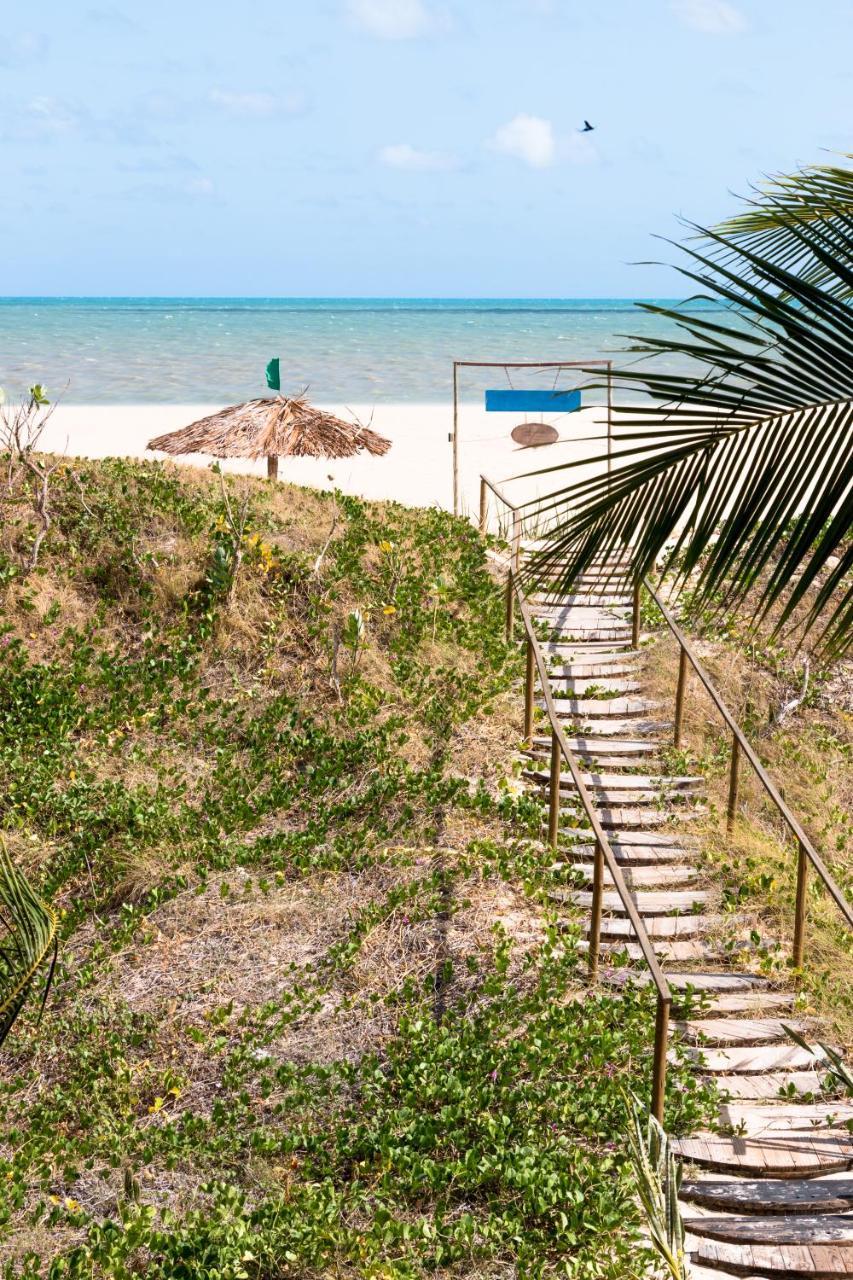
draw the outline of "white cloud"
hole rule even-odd
[[[207,197],[212,196],[215,192],[215,184],[209,177],[198,177],[189,181],[184,184],[183,189],[187,195],[202,197]]]
[[[522,113],[517,115],[510,121],[498,129],[488,145],[493,149],[507,155],[517,158],[533,168],[544,168],[553,164],[556,157],[557,148],[553,128],[550,121],[539,117]]]
[[[744,31],[747,26],[746,20],[741,12],[725,0],[672,0],[672,9],[676,16],[687,26],[706,34],[733,34]]]
[[[213,89],[209,96],[211,102],[236,115],[251,116],[259,117],[272,115],[278,107],[278,100],[272,93],[255,91],[247,92],[241,92],[219,89]]]
[[[81,114],[78,108],[62,100],[49,96],[37,96],[30,100],[25,106],[25,114],[41,134],[66,134],[78,128],[81,122]]]
[[[450,171],[458,167],[458,161],[452,154],[418,149],[407,143],[386,145],[378,152],[379,162],[388,167],[403,170],[422,172]]]
[[[355,22],[373,35],[389,40],[408,39],[425,34],[434,25],[432,16],[422,0],[348,0],[348,12]]]

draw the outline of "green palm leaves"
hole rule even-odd
[[[643,305],[668,322],[671,336],[636,341],[628,350],[649,359],[617,373],[617,383],[635,402],[614,409],[615,458],[611,475],[605,474],[605,456],[594,459],[596,475],[572,481],[572,470],[590,461],[559,468],[570,480],[535,505],[553,526],[548,545],[533,566],[533,572],[563,563],[566,586],[596,557],[628,558],[635,581],[661,560],[681,584],[693,574],[699,602],[730,613],[748,603],[755,618],[762,618],[776,605],[775,627],[783,627],[797,609],[807,631],[823,619],[819,639],[828,652],[841,653],[853,643],[853,547],[849,540],[853,507],[853,202],[853,169],[815,168],[773,181],[741,216],[712,230],[696,228],[697,238],[681,247],[688,260],[678,269],[694,292],[689,309]],[[688,359],[693,373],[671,372],[674,357],[682,368]]]
[[[662,1261],[671,1280],[686,1280],[689,1275],[685,1258],[685,1234],[678,1199],[682,1168],[673,1156],[668,1135],[653,1115],[644,1111],[635,1098],[626,1096],[625,1102],[628,1121],[627,1133],[629,1154],[636,1180],[637,1193],[645,1215],[652,1244]]]
[[[57,955],[57,922],[55,912],[34,893],[25,877],[12,864],[5,846],[0,842],[0,988],[0,1045],[5,1040],[46,962],[50,956],[48,971],[43,986],[42,1007],[50,988]]]

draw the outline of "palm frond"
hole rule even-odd
[[[627,1133],[629,1153],[635,1176],[637,1191],[647,1222],[652,1242],[672,1280],[686,1280],[688,1274],[685,1256],[685,1233],[678,1200],[682,1169],[672,1153],[668,1135],[653,1115],[646,1112],[635,1098],[626,1096],[625,1101],[628,1120]]]
[[[699,230],[701,244],[682,246],[688,262],[678,269],[698,298],[715,299],[722,306],[712,311],[643,305],[672,324],[673,335],[633,341],[630,351],[648,357],[689,358],[697,373],[673,373],[653,365],[617,372],[616,385],[645,399],[614,408],[614,457],[609,475],[605,455],[574,464],[596,471],[590,478],[572,481],[572,466],[553,468],[562,484],[535,502],[538,518],[550,522],[551,540],[531,565],[531,575],[558,570],[565,587],[597,557],[628,560],[628,576],[637,581],[656,564],[675,572],[677,587],[696,574],[697,603],[731,613],[749,603],[756,621],[778,605],[777,630],[803,605],[805,632],[815,625],[831,601],[830,620],[820,638],[828,653],[843,653],[853,642],[853,549],[849,544],[853,506],[853,311],[848,300],[853,284],[853,170],[845,183],[833,177],[828,190],[843,193],[831,220],[815,208],[802,217],[792,197],[784,222],[773,228]],[[803,186],[810,192],[814,171],[808,171]]]
[[[4,845],[0,840],[0,930],[3,940],[0,949],[0,1046],[4,1042],[46,964],[47,971],[42,984],[42,1010],[50,988],[57,956],[57,919],[53,908],[43,902],[33,890],[25,876],[14,866]]]
[[[795,1029],[783,1023],[783,1028],[790,1039],[813,1056],[821,1061],[825,1060],[825,1068],[827,1072],[836,1082],[844,1088],[849,1096],[853,1096],[853,1073],[836,1050],[822,1042],[818,1043],[819,1055],[815,1050]]]

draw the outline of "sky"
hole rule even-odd
[[[680,237],[679,216],[706,224],[734,211],[754,180],[853,149],[853,0],[391,0],[116,0],[42,0],[38,6],[2,1],[0,56],[0,295],[670,297],[681,291],[671,268],[635,264],[676,256],[657,236]]]

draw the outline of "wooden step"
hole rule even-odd
[[[727,995],[713,995],[706,998],[707,1009],[714,1014],[721,1013],[760,1013],[780,1009],[792,1008],[794,997],[792,992],[784,992],[759,991]]]
[[[745,993],[759,991],[767,986],[767,980],[761,977],[745,974],[733,974],[720,971],[696,972],[670,972],[666,974],[669,985],[675,991],[686,991],[691,989],[698,992],[740,992]],[[615,971],[609,975],[608,980],[616,986],[628,982],[644,985],[652,980],[647,972],[636,972],[627,970],[622,973]]]
[[[685,915],[678,916],[662,915],[643,916],[643,923],[650,938],[679,938],[700,937],[708,934],[718,925],[721,917],[715,916]],[[622,938],[628,939],[634,936],[633,926],[628,918],[605,916],[602,921],[601,937],[611,940]]]
[[[612,736],[616,738],[653,738],[659,743],[662,737],[672,732],[672,721],[639,718],[633,719],[623,719],[593,716],[574,717],[562,711],[559,702],[555,704],[558,721],[567,720],[576,726],[576,731],[568,734],[567,737],[603,737]]]
[[[582,782],[589,788],[598,791],[623,791],[652,792],[658,795],[663,791],[678,794],[691,794],[704,787],[704,779],[699,776],[684,776],[625,774],[590,771],[581,771]],[[545,784],[550,783],[550,770],[528,769],[522,775],[529,780]],[[561,772],[560,777],[561,789],[574,789],[575,785],[571,772]]]
[[[665,915],[675,913],[693,913],[694,907],[704,905],[708,900],[709,895],[706,891],[698,890],[692,892],[671,890],[660,892],[633,892],[632,898],[641,915]],[[550,895],[561,900],[569,901],[582,910],[589,910],[592,905],[592,893],[572,890],[556,890]],[[605,891],[602,896],[603,900],[603,910],[608,913],[619,915],[627,915],[627,910],[618,892],[612,891]]]
[[[607,661],[583,659],[576,662],[552,664],[548,671],[549,681],[560,681],[564,679],[605,681],[620,678],[635,679],[638,669],[638,662],[637,658],[614,654],[614,661]]]
[[[781,1070],[755,1074],[721,1074],[713,1076],[720,1093],[734,1100],[765,1100],[778,1101],[783,1096],[809,1094],[822,1095],[822,1078],[815,1070],[800,1070],[790,1071]]]
[[[596,755],[605,752],[610,755],[628,758],[653,756],[657,751],[658,745],[645,739],[637,739],[610,737],[567,736],[567,743],[570,750],[578,754]],[[534,737],[532,754],[544,756],[550,752],[550,737]]]
[[[587,608],[594,607],[628,609],[633,608],[631,595],[615,593],[602,587],[597,590],[587,590],[582,593],[558,596],[550,592],[538,592],[527,597],[527,601],[533,611],[537,611],[542,608]]]
[[[688,1256],[702,1266],[718,1268],[721,1274],[726,1273],[749,1277],[770,1277],[783,1276],[791,1280],[830,1280],[834,1277],[853,1275],[853,1244],[843,1243],[825,1244],[821,1243],[784,1245],[751,1243],[744,1241],[723,1241],[700,1239],[696,1250]]]
[[[680,1189],[680,1198],[688,1203],[701,1205],[713,1210],[755,1214],[791,1215],[840,1212],[847,1213],[853,1211],[853,1179],[843,1174],[807,1179],[771,1179],[749,1180],[742,1178],[684,1180]]]
[[[783,1024],[780,1020],[772,1018],[757,1019],[753,1018],[701,1018],[678,1024],[680,1030],[688,1042],[710,1046],[763,1045],[776,1043],[789,1044],[790,1040],[786,1035]],[[796,1030],[805,1031],[801,1024],[788,1022]]]
[[[544,656],[563,656],[565,661],[600,661],[612,658],[622,658],[642,655],[643,650],[633,647],[629,639],[608,643],[600,641],[564,640],[554,639],[540,641],[540,649]]]
[[[706,942],[700,939],[680,938],[651,939],[655,954],[664,963],[712,962],[715,956]],[[602,939],[600,950],[603,963],[605,956],[609,963],[621,962],[623,957],[632,962],[644,962],[642,950],[636,942],[620,940],[612,941]],[[577,943],[579,951],[586,953],[588,949],[588,940],[582,939]]]
[[[596,701],[602,700],[604,695],[619,694],[630,694],[638,692],[642,687],[640,682],[630,678],[605,676],[593,677],[579,677],[572,675],[560,675],[549,673],[549,680],[554,698],[562,698],[566,696],[582,697],[592,692],[592,696]]]
[[[704,1238],[783,1245],[797,1243],[827,1244],[835,1241],[853,1243],[853,1214],[794,1215],[789,1221],[784,1215],[775,1214],[767,1216],[750,1215],[738,1216],[719,1215],[685,1218],[684,1223],[686,1231],[695,1236]]]
[[[596,811],[601,827],[607,830],[627,831],[663,827],[677,820],[678,822],[695,821],[707,814],[706,807],[699,804],[679,808],[678,812],[659,810],[651,806],[644,807],[626,806],[611,806],[602,801],[602,797],[597,797],[601,804],[596,803]],[[570,824],[570,829],[575,829],[573,825],[585,814],[575,805],[563,804],[561,808],[562,819]]]
[[[695,1058],[703,1074],[719,1075],[728,1074],[747,1075],[784,1073],[806,1071],[815,1066],[815,1058],[805,1050],[786,1039],[785,1043],[764,1047],[733,1046],[719,1049],[688,1049],[688,1053]],[[815,1046],[816,1053],[821,1054],[819,1046]]]
[[[698,873],[695,868],[684,865],[664,865],[658,866],[624,867],[623,872],[624,878],[629,887],[636,889],[671,887],[681,887],[698,879]],[[565,869],[574,873],[577,879],[592,885],[594,877],[594,864],[589,862],[555,864],[555,869]],[[612,879],[608,867],[604,866],[604,885],[612,885]]]
[[[599,719],[616,719],[629,721],[634,717],[644,717],[662,704],[652,699],[630,697],[608,699],[586,699],[560,698],[555,700],[555,706],[561,718],[571,716],[582,720],[587,716]],[[539,704],[544,706],[544,701]]]
[[[802,1129],[809,1131],[841,1127],[853,1122],[853,1102],[846,1101],[811,1103],[768,1103],[761,1105],[726,1102],[720,1105],[719,1122],[721,1128],[730,1128],[754,1136],[768,1132]]]
[[[674,1153],[686,1162],[716,1171],[782,1179],[811,1177],[849,1169],[853,1163],[853,1140],[846,1130],[815,1132],[793,1131],[750,1137],[730,1137],[709,1133],[701,1133],[685,1138],[672,1138],[671,1145]]]

